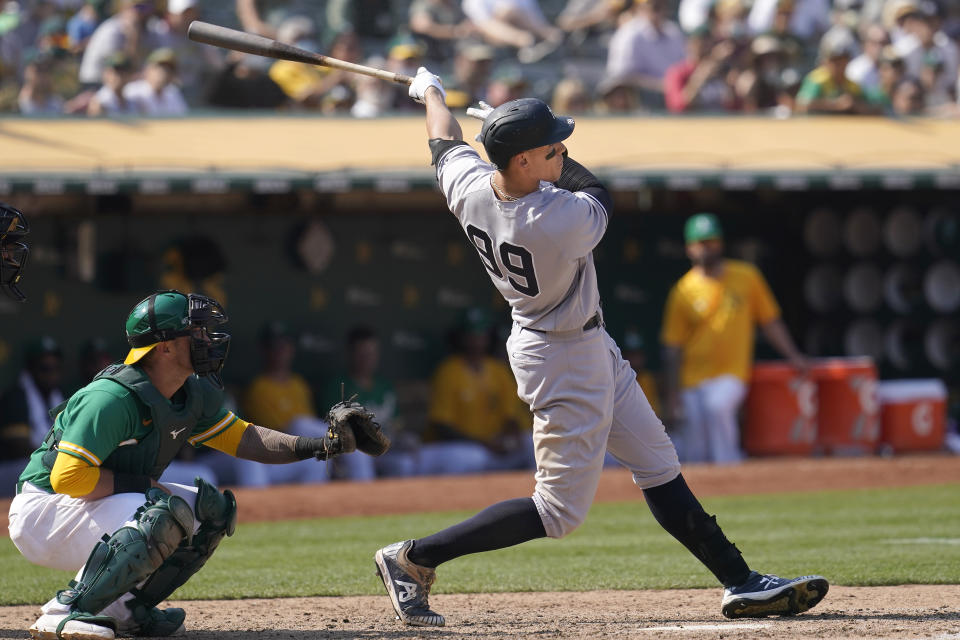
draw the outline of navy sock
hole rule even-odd
[[[444,562],[464,555],[508,547],[546,535],[540,516],[532,498],[518,498],[497,503],[485,509],[469,519],[429,536],[416,540],[412,549],[408,553],[408,558],[415,563],[427,567],[433,568]]]
[[[742,584],[750,574],[750,570],[736,546],[727,539],[716,522],[716,516],[708,516],[681,476],[663,485],[644,490],[644,495],[650,509],[658,523],[693,553],[717,578],[725,586],[734,586]]]

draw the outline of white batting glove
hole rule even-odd
[[[424,96],[427,90],[432,87],[437,89],[445,100],[446,96],[440,78],[432,73],[426,67],[419,67],[417,73],[409,87],[408,95],[419,103],[424,104]]]
[[[467,115],[484,121],[488,115],[495,109],[484,101],[480,101],[478,107],[469,107],[466,111]]]

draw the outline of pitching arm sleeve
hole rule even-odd
[[[608,218],[612,211],[612,198],[607,190],[595,175],[583,166],[565,154],[561,176],[556,183],[556,187],[573,192],[583,191],[595,197],[601,204],[607,213]]]

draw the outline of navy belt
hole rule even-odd
[[[582,328],[578,330],[562,331],[552,331],[528,328],[528,330],[539,333],[548,334],[568,334],[577,331],[587,331],[598,327],[603,324],[602,318],[599,312],[598,312],[585,323]]]

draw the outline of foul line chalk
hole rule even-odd
[[[640,631],[688,631],[692,632],[701,631],[717,631],[739,629],[752,630],[765,629],[770,627],[772,623],[729,623],[725,624],[700,624],[678,625],[651,627],[644,627],[637,630]]]

